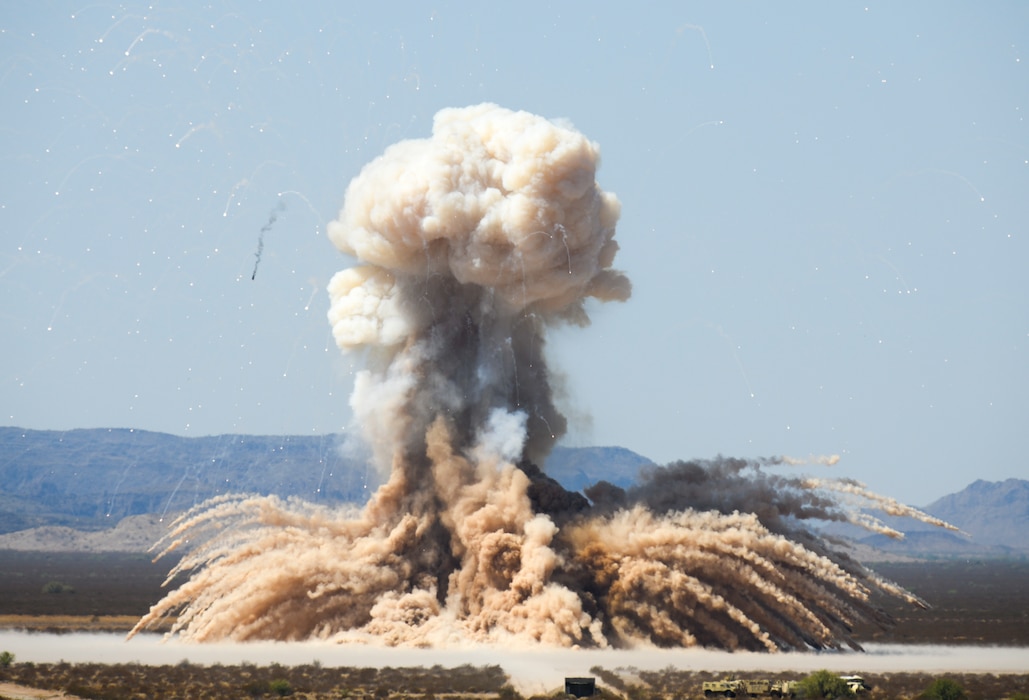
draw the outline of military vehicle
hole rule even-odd
[[[766,679],[735,679],[728,677],[721,680],[702,683],[702,689],[705,697],[713,697],[717,696],[728,697],[762,697],[767,696],[789,698],[795,697],[797,682],[784,680],[771,681]]]
[[[772,686],[772,682],[765,679],[760,679],[756,680],[753,679],[749,680],[743,680],[741,683],[741,694],[748,696],[762,696],[770,694]]]
[[[798,683],[797,681],[779,680],[773,682],[769,690],[769,694],[774,697],[780,697],[791,698],[795,697]]]
[[[726,678],[722,680],[706,682],[702,683],[702,689],[705,697],[721,696],[726,697],[735,697],[742,692],[743,681],[730,678]]]

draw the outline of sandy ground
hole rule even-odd
[[[60,698],[64,700],[81,700],[78,696],[68,695],[62,691],[58,691],[38,689],[5,682],[0,682],[0,698],[5,698],[11,700],[48,700],[54,698]]]

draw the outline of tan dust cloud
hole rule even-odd
[[[556,324],[588,325],[587,300],[627,300],[631,289],[627,276],[613,269],[620,202],[596,184],[599,147],[569,125],[487,104],[437,113],[431,138],[399,142],[364,168],[347,189],[343,210],[327,231],[334,244],[361,264],[339,272],[329,284],[331,329],[341,350],[365,352],[367,367],[356,378],[350,405],[384,482],[363,508],[328,508],[270,497],[223,496],[184,515],[160,546],[187,552],[173,574],[190,574],[140,621],[133,634],[167,615],[177,616],[172,634],[191,640],[318,639],[410,646],[458,646],[470,643],[599,647],[654,644],[767,650],[856,646],[848,631],[856,621],[889,622],[868,600],[875,588],[920,602],[832,548],[805,526],[811,520],[860,520],[831,496],[852,486],[771,475],[763,466],[798,462],[794,459],[685,461],[646,471],[632,490],[601,482],[579,495],[565,490],[537,468],[565,430],[545,360],[546,329]],[[899,503],[861,493],[874,504],[897,510]]]

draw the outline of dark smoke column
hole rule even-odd
[[[371,366],[358,375],[350,404],[383,472],[391,476],[381,499],[395,515],[406,511],[426,523],[414,575],[431,581],[441,604],[458,594],[464,611],[481,603],[468,600],[467,578],[484,577],[507,589],[524,557],[523,528],[535,515],[527,502],[519,505],[523,515],[491,525],[505,535],[505,543],[485,561],[473,549],[483,547],[482,533],[461,533],[462,491],[513,464],[540,464],[565,429],[565,419],[555,407],[544,352],[546,327],[559,322],[587,325],[586,299],[626,300],[631,292],[628,278],[610,268],[618,248],[614,238],[620,206],[614,195],[602,191],[595,182],[599,148],[578,131],[531,114],[487,104],[438,112],[430,139],[401,141],[365,167],[348,187],[341,216],[329,225],[329,237],[340,250],[363,263],[336,274],[329,287],[332,303],[329,315],[336,341],[343,350],[369,349]],[[519,475],[505,496],[525,499],[526,486]],[[457,470],[442,467],[452,457],[469,462]]]

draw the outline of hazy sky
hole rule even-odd
[[[593,327],[557,331],[550,339],[554,365],[566,373],[571,445],[621,445],[661,462],[690,457],[841,454],[841,463],[824,474],[856,477],[875,489],[921,506],[978,478],[1029,477],[1024,441],[1029,409],[1029,9],[1025,2],[628,3],[612,10],[585,3],[31,3],[0,1],[0,325],[0,423],[30,428],[133,427],[189,435],[229,433],[318,434],[342,431],[351,418],[347,400],[359,358],[342,357],[330,338],[325,287],[333,272],[354,262],[338,254],[325,235],[351,178],[391,142],[428,136],[437,109],[486,101],[569,121],[599,144],[604,158],[597,180],[623,202],[617,263],[635,283],[629,303],[592,306]]]

